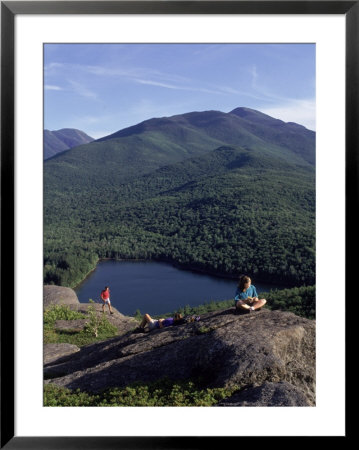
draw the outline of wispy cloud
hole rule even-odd
[[[63,91],[62,90],[64,89],[60,87],[55,85],[46,85],[44,86],[45,90]]]
[[[270,107],[261,108],[262,112],[271,116],[282,120],[286,122],[294,122],[302,125],[311,130],[315,131],[316,127],[316,106],[315,99],[308,99],[302,100],[288,99],[288,100]]]
[[[221,90],[208,86],[198,85],[195,80],[175,74],[163,72],[157,70],[140,67],[114,67],[91,65],[69,64],[61,64],[53,63],[47,67],[53,70],[59,69],[62,74],[84,73],[100,77],[121,78],[129,82],[145,85],[149,85],[167,89],[187,91],[194,91],[212,94],[222,94]],[[71,81],[72,88],[80,95],[90,98],[95,98],[98,96],[93,92],[86,89],[85,86],[75,81]]]
[[[132,80],[138,83],[147,85],[151,85],[164,88],[169,89],[184,91],[199,92],[211,94],[223,94],[223,92],[219,89],[214,89],[203,87],[196,86],[194,82],[192,86],[184,85],[177,85],[160,82],[151,80],[137,79]]]
[[[256,66],[254,65],[250,68],[252,91],[249,95],[251,97],[261,101],[264,107],[257,108],[264,113],[287,122],[294,122],[302,125],[309,129],[314,130],[316,129],[316,103],[315,98],[302,99],[286,97],[275,92],[271,89],[267,87],[263,80],[263,78],[259,73]]]
[[[134,81],[140,84],[150,85],[158,87],[162,87],[168,89],[182,90],[187,88],[173,85],[166,83],[156,81],[140,79],[134,79]]]
[[[222,94],[237,95],[251,98],[257,100],[264,101],[268,101],[268,98],[262,95],[256,94],[255,92],[247,90],[248,91],[238,89],[228,86],[219,86],[218,89]]]
[[[56,70],[65,66],[66,65],[62,63],[52,62],[53,63],[46,64],[44,67],[45,72],[48,72],[52,70]]]
[[[78,81],[69,80],[68,81],[71,86],[73,92],[83,97],[85,97],[91,99],[98,99],[98,94],[93,91],[89,89],[82,83],[76,82]]]
[[[258,75],[257,68],[254,64],[251,69],[252,83],[252,87],[253,89],[257,89],[257,83]]]

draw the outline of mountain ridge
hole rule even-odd
[[[303,159],[311,164],[315,164],[315,156],[313,152],[315,144],[314,142],[315,132],[307,129],[303,126],[292,122],[285,122],[255,110],[247,108],[239,107],[226,114],[220,111],[212,110],[197,112],[191,112],[168,117],[154,118],[149,119],[132,126],[123,129],[97,140],[97,142],[104,142],[109,140],[138,135],[160,129],[169,132],[175,128],[173,127],[181,128],[188,131],[197,129],[214,139],[218,140],[226,144],[244,146],[253,146],[253,133],[256,133],[257,138],[254,142],[258,145],[263,145],[263,142],[259,141],[258,138],[263,139],[267,144],[277,145],[279,140],[281,140],[281,145],[290,150],[293,149],[293,138],[284,139],[286,133],[296,134],[296,139],[299,140],[294,147],[296,155],[300,154],[301,150],[308,145],[311,147],[309,153],[300,155]],[[217,129],[221,127],[226,127],[228,131],[235,135],[230,139],[223,139],[223,135]],[[258,132],[258,126],[266,128],[267,137],[262,131],[262,137]],[[275,133],[269,129],[275,127]],[[270,131],[270,138],[267,136]]]
[[[44,145],[44,158],[45,160],[55,156],[56,155],[72,148],[79,145],[89,143],[95,140],[84,132],[80,130],[71,128],[63,128],[63,129],[51,131],[45,128],[43,135]]]
[[[181,160],[205,154],[215,149],[226,145],[251,149],[265,157],[281,158],[287,162],[308,167],[315,165],[315,132],[300,128],[293,131],[293,127],[275,119],[270,119],[281,125],[276,130],[255,120],[244,119],[233,113],[225,113],[213,111],[193,112],[158,119],[154,118],[129,127],[85,145],[81,145],[62,153],[47,161],[47,171],[55,170],[59,181],[63,180],[67,185],[72,179],[82,183],[81,178],[89,178],[96,186],[115,180],[128,179],[155,170],[160,167],[181,161]],[[270,117],[250,110],[251,117]],[[106,173],[108,177],[102,177],[102,172]]]

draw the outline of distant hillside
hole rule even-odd
[[[230,113],[214,111],[195,112],[169,117],[151,119],[108,136],[58,155],[47,163],[45,175],[51,177],[51,183],[68,184],[73,183],[80,188],[83,182],[90,182],[95,186],[112,185],[155,170],[160,167],[181,161],[185,159],[205,154],[219,147],[227,145],[253,149],[263,157],[271,156],[282,159],[286,162],[306,167],[315,165],[315,133],[299,125],[288,124],[247,108],[238,108]],[[267,122],[263,125],[265,117]]]
[[[234,114],[242,119],[242,127],[259,137],[265,139],[267,142],[290,149],[293,153],[302,158],[311,164],[315,165],[315,132],[307,129],[303,126],[292,122],[286,123],[280,120],[276,119],[257,111],[247,108],[238,108],[233,110],[230,114]]]
[[[248,271],[259,280],[295,286],[315,284],[315,133],[297,124],[288,124],[248,108],[238,108],[229,113],[215,111],[195,112],[166,118],[149,120],[96,141],[70,150],[46,161],[44,175],[44,240],[45,282],[73,286],[93,268],[99,258],[157,259],[171,261],[184,267],[212,273],[234,276]]]
[[[59,153],[82,144],[86,144],[95,140],[82,131],[75,129],[62,129],[55,131],[44,130],[44,158],[45,160],[54,156]]]

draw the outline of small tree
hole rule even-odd
[[[142,315],[140,309],[137,309],[134,314],[134,318],[138,321],[141,322],[142,320]]]
[[[97,315],[94,305],[94,301],[90,299],[89,302],[91,303],[89,306],[87,311],[89,320],[84,329],[86,332],[91,334],[97,338],[100,333],[102,337],[106,337],[110,336],[115,335],[117,331],[117,327],[110,323],[104,314]]]
[[[92,334],[96,337],[98,337],[99,330],[101,323],[101,318],[96,313],[96,311],[94,305],[95,302],[91,299],[89,300],[90,304],[87,311],[89,319],[89,322],[87,323],[85,328],[86,332],[88,332]]]

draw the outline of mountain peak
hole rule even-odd
[[[238,107],[231,111],[230,110],[230,114],[235,114],[239,116],[244,117],[252,113],[257,113],[259,112],[250,108],[244,107]]]
[[[284,122],[278,119],[276,119],[268,115],[256,110],[245,107],[239,107],[229,112],[231,113],[228,114],[233,114],[240,117],[248,119],[252,119],[257,118],[263,120],[274,122],[279,122],[284,123]]]

